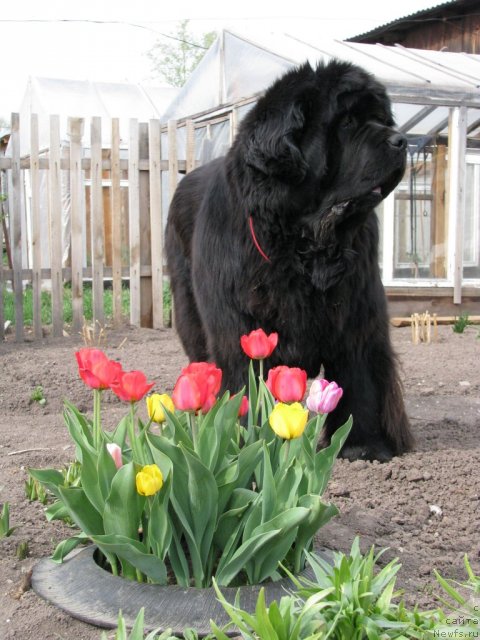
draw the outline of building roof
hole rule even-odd
[[[433,6],[394,20],[364,33],[346,39],[347,42],[361,42],[370,41],[387,33],[402,34],[405,32],[410,31],[415,24],[441,19],[445,19],[447,11],[451,15],[447,17],[453,17],[455,13],[462,14],[467,12],[471,9],[480,8],[480,0],[451,0]]]

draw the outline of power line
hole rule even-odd
[[[194,47],[205,50],[209,48],[197,43],[188,41],[173,35],[164,33],[142,24],[127,22],[129,21],[111,20],[79,19],[0,19],[0,23],[30,23],[34,24],[39,23],[78,23],[89,24],[112,25],[116,25],[129,26],[149,31],[163,37]]]

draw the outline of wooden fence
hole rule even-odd
[[[8,186],[7,199],[3,204],[7,213],[0,237],[0,247],[9,246],[8,261],[0,260],[0,292],[7,286],[13,288],[15,309],[15,340],[23,341],[25,334],[23,291],[31,285],[33,298],[33,335],[36,340],[42,337],[40,294],[45,285],[51,290],[53,336],[62,336],[64,332],[63,303],[64,282],[70,282],[72,291],[73,332],[81,331],[83,323],[83,295],[85,281],[91,281],[93,297],[93,319],[96,326],[104,324],[104,281],[111,281],[113,292],[113,323],[118,326],[122,322],[121,301],[122,280],[129,282],[130,302],[130,324],[162,328],[164,321],[163,298],[164,264],[163,231],[169,200],[175,189],[179,174],[195,168],[195,124],[191,121],[163,125],[157,119],[141,124],[135,118],[129,121],[128,144],[121,140],[119,119],[111,119],[111,131],[105,132],[105,123],[98,116],[90,119],[68,118],[68,144],[61,143],[60,118],[54,115],[49,118],[49,143],[46,149],[39,149],[39,119],[33,114],[29,123],[20,122],[18,114],[12,114],[12,127],[8,153],[0,158],[0,168]],[[68,256],[65,258],[65,211],[63,190],[66,182],[69,195]],[[29,153],[20,152],[20,127],[30,127]],[[184,160],[179,160],[177,150],[177,129],[185,126]],[[0,303],[0,338],[4,338],[4,307]],[[102,136],[109,133],[111,144],[102,146]],[[168,151],[162,156],[162,141]],[[26,176],[30,192],[26,195]],[[6,229],[9,237],[2,236]]]

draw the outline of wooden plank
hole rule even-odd
[[[118,118],[112,118],[111,166],[111,209],[112,231],[112,278],[113,300],[113,322],[115,327],[120,327],[122,320],[122,278],[121,247],[122,243],[121,230],[121,191],[120,182],[121,178],[120,161],[120,131]]]
[[[39,135],[38,114],[31,114],[30,135],[30,156],[31,166],[30,170],[31,188],[31,211],[32,233],[31,241],[32,245],[32,283],[33,305],[33,326],[34,336],[37,340],[42,338],[41,299],[41,288],[42,284],[41,271],[42,254],[41,249],[42,245],[41,228],[40,193],[39,154]]]
[[[49,175],[49,225],[50,247],[51,281],[53,336],[58,337],[63,336],[63,291],[62,268],[62,213],[61,190],[61,172],[60,161],[61,157],[60,134],[60,121],[58,115],[50,115],[50,147],[49,156],[50,160]]]
[[[95,333],[103,328],[105,321],[104,317],[103,294],[104,245],[103,228],[103,205],[102,182],[102,157],[101,134],[101,117],[92,117],[90,133],[91,153],[91,232],[92,266],[93,279],[92,284],[93,310],[93,320]]]
[[[141,265],[151,263],[151,247],[150,214],[149,177],[149,173],[142,171],[139,174],[139,213],[140,235],[140,257]],[[150,276],[141,276],[140,281],[140,326],[145,327],[152,327],[152,280]],[[148,123],[143,123],[139,125],[139,159],[148,159],[149,155]]]
[[[433,176],[432,181],[433,191],[432,212],[431,235],[431,256],[430,260],[431,276],[435,278],[446,278],[447,225],[445,201],[446,193],[446,165],[447,149],[445,145],[439,145],[434,149],[433,163]]]
[[[73,328],[74,332],[80,332],[83,324],[83,241],[84,220],[83,201],[83,184],[81,162],[83,153],[82,142],[84,131],[84,120],[80,118],[68,118],[68,132],[70,140],[70,184],[71,206],[71,270]]]
[[[140,209],[139,180],[139,170],[138,166],[139,158],[139,125],[137,119],[130,119],[129,154],[129,166],[128,170],[129,190],[129,246],[130,268],[130,321],[133,326],[140,327]]]
[[[466,156],[466,144],[467,110],[465,105],[451,109],[449,121],[448,183],[448,232],[449,242],[448,253],[449,257],[448,278],[453,281],[454,291],[454,304],[461,304],[463,269],[463,223],[465,211]]]
[[[164,327],[163,312],[163,228],[162,193],[161,150],[161,129],[159,120],[150,120],[149,127],[149,155],[150,169],[149,173],[150,187],[150,221],[151,243],[152,289],[152,325],[155,330]]]
[[[186,172],[188,173],[194,169],[196,165],[195,152],[195,131],[194,122],[191,120],[187,120],[186,125]]]
[[[175,120],[170,120],[168,123],[168,160],[169,182],[169,202],[172,199],[178,183],[178,164],[177,141],[177,124]]]
[[[11,171],[12,181],[12,193],[10,214],[11,236],[12,239],[11,248],[13,268],[13,281],[15,313],[15,340],[20,343],[24,338],[23,290],[22,273],[22,236],[21,213],[21,191],[22,187],[21,182],[20,157],[20,129],[19,114],[12,114],[11,123],[12,128],[10,141],[12,149],[12,167]]]
[[[411,317],[404,316],[406,317],[394,317],[390,318],[390,322],[393,326],[397,327],[410,326],[411,322]],[[446,325],[455,323],[458,318],[457,316],[436,316],[436,320],[437,324]],[[470,316],[469,314],[468,319],[471,324],[480,324],[480,315]]]

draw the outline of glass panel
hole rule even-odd
[[[424,139],[419,139],[409,146],[408,163],[404,178],[395,192],[394,263],[394,278],[421,279],[446,278],[446,223],[445,194],[446,150],[444,146],[432,146]]]
[[[466,201],[464,225],[463,274],[464,278],[476,278],[480,277],[480,254],[479,256],[480,233],[480,157],[474,163],[467,161],[466,194]]]

